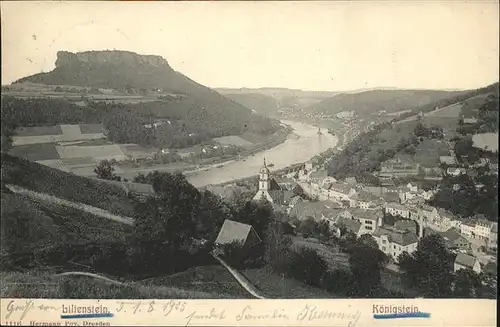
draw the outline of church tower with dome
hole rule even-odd
[[[264,162],[262,167],[259,172],[259,185],[258,190],[256,194],[252,200],[257,201],[265,199],[271,203],[279,205],[283,204],[284,200],[284,192],[282,188],[271,175],[271,173],[268,167],[264,157]]]

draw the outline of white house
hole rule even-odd
[[[433,223],[437,221],[439,219],[439,215],[438,210],[434,207],[430,206],[426,204],[423,204],[419,206],[418,215],[422,218],[428,221]]]
[[[351,197],[350,198],[350,207],[357,207],[363,209],[374,209],[381,205],[382,203],[381,199],[373,194],[364,190],[361,190],[355,194]]]
[[[473,237],[475,230],[475,224],[470,222],[463,222],[460,227],[460,233],[465,236],[469,237]]]
[[[360,222],[356,221],[356,220],[340,217],[339,217],[331,224],[330,225],[331,229],[335,235],[340,238],[346,235],[342,233],[342,229],[348,231],[357,237],[361,236],[362,234],[360,232],[362,227]]]
[[[380,250],[390,257],[394,260],[397,260],[400,255],[404,252],[406,252],[410,254],[416,251],[418,243],[418,239],[417,235],[407,230],[401,230],[390,226],[378,227],[373,236],[375,240],[376,240]]]
[[[351,197],[355,195],[357,192],[354,187],[350,185],[337,183],[332,183],[329,189],[329,197],[338,201],[349,201]]]
[[[491,230],[493,225],[492,222],[485,219],[483,219],[476,221],[474,228],[474,237],[481,240],[488,241],[490,237]]]
[[[447,167],[446,173],[447,175],[455,177],[466,174],[467,172],[465,168],[457,168],[449,167],[448,169]]]
[[[404,218],[410,218],[410,209],[402,205],[395,203],[386,203],[385,206],[385,212],[390,214],[394,216],[398,215]]]
[[[365,234],[373,234],[378,227],[382,226],[383,222],[383,212],[380,210],[370,210],[366,209],[356,208],[354,209],[350,209],[348,210],[351,215],[351,219],[355,220],[361,223],[360,235]]]
[[[448,229],[455,225],[454,224],[453,221],[457,220],[455,216],[450,212],[446,210],[442,209],[438,209],[439,218],[436,222],[436,225],[445,229]]]
[[[455,257],[454,266],[454,271],[456,272],[461,269],[471,269],[475,272],[479,274],[481,271],[481,266],[479,260],[472,256],[466,254],[460,253],[458,253],[456,259]]]
[[[421,190],[418,193],[419,196],[426,200],[430,200],[437,192],[438,191],[432,190],[427,190],[429,191]]]

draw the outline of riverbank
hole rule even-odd
[[[320,154],[336,146],[338,141],[337,137],[327,133],[319,134],[317,128],[300,122],[288,121],[283,121],[285,124],[290,125],[294,129],[294,133],[289,135],[284,143],[278,145],[270,149],[258,152],[243,160],[227,163],[222,166],[200,169],[195,172],[186,173],[189,182],[198,187],[203,187],[209,185],[218,185],[223,184],[237,180],[242,180],[253,177],[261,169],[264,158],[267,162],[273,164],[272,170],[277,171],[292,166],[306,162],[316,155]]]

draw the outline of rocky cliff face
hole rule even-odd
[[[57,54],[57,59],[55,63],[56,67],[71,66],[75,64],[85,64],[96,65],[109,64],[133,67],[150,66],[158,68],[162,68],[172,70],[167,61],[167,60],[160,56],[152,55],[141,55],[127,51],[90,51],[75,53],[64,51],[59,51]]]

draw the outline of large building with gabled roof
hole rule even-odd
[[[246,224],[227,219],[226,219],[223,224],[220,230],[217,238],[215,242],[216,245],[221,245],[237,243],[245,247],[251,247],[261,242],[261,239],[257,233],[251,225]]]

